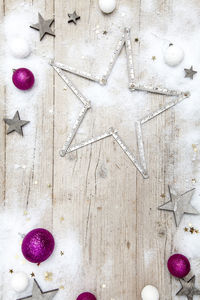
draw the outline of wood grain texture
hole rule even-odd
[[[161,115],[144,126],[145,149],[150,179],[144,180],[118,146],[111,138],[106,139],[81,149],[63,158],[59,157],[59,151],[70,129],[70,116],[74,109],[78,107],[78,101],[66,87],[58,75],[49,67],[47,78],[48,84],[44,93],[35,109],[35,113],[38,121],[33,138],[34,146],[31,152],[22,157],[23,145],[16,147],[15,152],[10,151],[12,146],[5,132],[5,126],[0,126],[0,138],[1,142],[0,153],[0,193],[1,209],[9,211],[13,205],[12,198],[14,192],[17,196],[17,206],[24,210],[40,206],[41,201],[48,201],[48,207],[39,225],[52,230],[54,234],[58,234],[61,226],[69,226],[78,232],[83,251],[83,265],[86,272],[79,284],[80,290],[88,289],[96,291],[99,300],[139,300],[142,287],[150,283],[158,287],[161,300],[174,299],[175,292],[172,287],[172,283],[166,268],[166,261],[171,252],[174,227],[171,215],[158,211],[157,207],[164,201],[159,195],[166,192],[166,185],[174,180],[173,168],[169,169],[168,165],[174,166],[173,157],[177,156],[171,145],[175,137],[175,113],[173,109]],[[70,61],[72,66],[81,66],[80,62],[67,54],[67,48],[63,46],[63,42],[69,47],[77,40],[87,46],[96,42],[97,38],[93,29],[96,24],[108,31],[111,42],[110,48],[112,51],[116,36],[112,39],[112,26],[113,16],[104,16],[99,12],[97,0],[87,0],[83,1],[73,0],[64,1],[42,0],[27,0],[32,6],[36,8],[46,17],[51,18],[54,14],[56,20],[55,27],[56,39],[45,37],[42,42],[36,41],[36,51],[38,55],[43,54],[46,48],[51,48],[55,56],[55,60],[65,63]],[[172,1],[157,1],[157,8],[153,16],[148,16],[143,9],[143,4],[141,0],[120,0],[117,4],[129,6],[133,14],[133,23],[132,38],[140,37],[140,30],[151,24],[156,24],[159,18],[170,16],[172,8]],[[89,137],[97,134],[93,132],[94,124],[101,124],[103,115],[107,112],[107,108],[103,108],[98,116],[91,113],[85,122]],[[137,58],[143,50],[140,43],[133,43],[135,71],[138,79],[142,78],[142,67],[138,62]],[[15,4],[22,2],[17,0],[1,0],[0,17],[7,15]],[[6,103],[7,94],[6,87],[1,87],[0,115],[4,116],[10,109]],[[81,22],[76,26],[67,25],[67,13],[76,10],[81,16]],[[155,109],[156,103],[164,103],[165,97],[148,95],[150,105],[148,109]],[[15,172],[10,172],[16,162],[26,165],[26,171],[20,174],[16,180]],[[71,76],[81,91],[93,83]],[[101,56],[97,60],[97,68],[101,66],[101,59],[105,63],[109,61],[109,53],[105,55],[105,51],[102,44]],[[83,67],[88,71],[92,69],[95,62],[93,58],[89,58]],[[112,123],[112,111],[104,121],[108,129]],[[170,128],[170,134],[166,144],[165,137],[165,128]],[[136,148],[136,141],[129,135],[128,142]],[[73,300],[79,292],[72,284]],[[53,115],[48,114],[49,109],[53,109]],[[63,216],[65,220],[61,225],[60,218]],[[41,195],[46,195],[45,200],[41,199]],[[109,274],[105,273],[105,267],[109,270]],[[17,144],[17,136],[13,135],[12,139],[16,139]],[[91,278],[89,283],[86,273]],[[6,300],[6,293],[1,300]]]

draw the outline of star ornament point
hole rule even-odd
[[[55,36],[55,35],[51,28],[50,27],[54,21],[54,19],[52,19],[44,20],[44,19],[40,13],[38,13],[38,23],[30,25],[31,28],[36,30],[39,31],[40,35],[40,42],[43,39],[46,34],[48,34],[54,36]]]
[[[186,281],[182,279],[179,280],[181,284],[182,287],[181,288],[177,293],[176,295],[179,296],[186,296],[188,300],[193,300],[193,296],[200,295],[200,289],[196,288],[195,285],[195,276],[194,276],[188,281]]]
[[[32,295],[25,297],[17,299],[18,300],[25,300],[29,299],[36,300],[53,300],[55,295],[56,295],[59,289],[55,289],[45,292],[43,292],[38,283],[35,279],[34,279],[32,291]]]
[[[143,125],[167,110],[168,110],[190,96],[189,92],[181,92],[164,88],[150,86],[148,85],[142,85],[135,79],[133,59],[131,38],[130,33],[130,28],[126,27],[113,52],[109,64],[102,76],[79,70],[71,66],[57,62],[51,61],[50,64],[71,90],[82,104],[82,108],[69,134],[63,147],[60,151],[60,156],[63,157],[69,153],[108,137],[112,137],[118,144],[134,165],[146,180],[149,177],[146,162],[142,128]],[[173,96],[174,98],[171,102],[167,103],[162,107],[155,111],[154,111],[142,118],[137,120],[135,124],[137,144],[138,144],[138,156],[132,151],[129,148],[124,141],[119,135],[116,128],[111,128],[99,136],[89,138],[89,140],[83,141],[73,146],[73,141],[82,122],[86,114],[91,107],[90,102],[66,75],[66,72],[76,75],[83,78],[105,86],[107,83],[113,68],[124,46],[126,50],[128,77],[128,87],[131,92],[137,91],[146,92],[168,96]]]
[[[171,212],[173,212],[175,221],[177,227],[179,226],[184,214],[191,214],[196,215],[200,213],[191,205],[191,201],[195,190],[194,188],[185,192],[186,193],[180,194],[180,195],[175,192],[172,191],[170,186],[168,186],[170,198],[170,200],[159,207],[159,210],[163,210]]]

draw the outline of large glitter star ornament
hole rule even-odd
[[[193,80],[193,76],[198,72],[193,70],[193,66],[192,65],[190,69],[185,69],[187,68],[184,69],[185,73],[185,78],[189,78]]]
[[[32,291],[32,295],[25,297],[16,299],[19,300],[24,300],[28,299],[37,300],[50,300],[54,299],[54,297],[57,293],[59,289],[56,289],[45,292],[42,291],[39,285],[35,279],[34,279]]]
[[[183,280],[179,280],[181,284],[182,288],[178,291],[176,295],[179,296],[186,296],[188,300],[193,300],[193,296],[200,295],[200,289],[196,288],[195,285],[195,276],[194,276],[187,282]]]
[[[148,178],[148,173],[146,163],[142,131],[142,126],[165,111],[171,108],[189,96],[189,92],[180,92],[163,88],[144,85],[139,84],[135,79],[134,72],[132,48],[130,33],[130,29],[125,27],[124,33],[120,39],[112,55],[112,57],[105,72],[102,76],[92,74],[88,72],[77,70],[76,68],[53,61],[50,63],[54,69],[76,96],[83,105],[82,109],[70,132],[62,149],[60,152],[60,156],[62,157],[71,152],[108,137],[112,137],[119,145],[144,178]],[[76,145],[72,145],[75,136],[87,112],[91,107],[90,101],[85,97],[63,71],[66,71],[97,83],[101,85],[106,85],[115,63],[121,51],[125,45],[128,69],[129,87],[130,91],[142,91],[151,93],[177,97],[157,110],[152,112],[146,116],[137,120],[135,124],[138,149],[138,158],[134,152],[130,150],[118,133],[116,129],[110,128],[104,133],[101,135],[82,142]]]
[[[29,123],[30,121],[21,120],[19,114],[19,112],[17,111],[14,116],[13,119],[9,119],[5,118],[4,121],[5,123],[9,125],[9,127],[7,131],[7,134],[9,134],[14,131],[15,131],[19,134],[23,136],[23,134],[22,127]]]
[[[45,34],[49,34],[50,35],[55,36],[55,35],[51,28],[50,27],[54,21],[54,19],[43,20],[45,19],[40,15],[42,14],[38,13],[38,20],[39,22],[35,24],[29,26],[32,28],[39,31],[40,33],[40,41],[42,40],[45,35]]]
[[[196,209],[192,207],[191,203],[190,203],[195,190],[194,188],[185,192],[185,193],[178,195],[174,190],[173,193],[169,185],[168,189],[169,188],[170,201],[160,206],[159,209],[162,210],[170,211],[174,213],[175,222],[177,227],[178,227],[181,221],[184,214],[192,214],[196,215],[200,213],[196,210]]]
[[[77,20],[81,19],[79,18],[81,17],[77,15],[76,11],[74,11],[73,14],[68,14],[69,19],[68,22],[69,23],[73,22],[76,26],[77,23]]]

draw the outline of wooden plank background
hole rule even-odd
[[[47,195],[48,207],[41,221],[40,226],[44,226],[54,232],[59,232],[60,226],[60,217],[65,216],[64,227],[70,222],[70,226],[78,230],[83,251],[84,268],[87,275],[92,272],[97,274],[88,282],[86,274],[80,289],[90,289],[95,291],[99,300],[132,300],[140,299],[140,292],[144,285],[152,284],[158,287],[160,294],[160,299],[165,300],[174,299],[175,290],[166,267],[166,261],[172,250],[172,242],[174,227],[171,215],[159,212],[157,208],[164,200],[159,196],[165,192],[168,182],[173,183],[174,177],[173,168],[169,170],[169,164],[174,166],[173,157],[178,157],[180,153],[174,153],[173,144],[176,132],[175,109],[163,114],[145,125],[144,132],[145,149],[150,179],[144,180],[118,146],[109,138],[81,149],[64,158],[60,157],[58,153],[66,137],[69,114],[73,109],[75,101],[69,89],[65,90],[63,81],[50,68],[47,79],[48,84],[41,98],[36,111],[38,121],[33,138],[35,142],[34,147],[29,155],[21,156],[24,146],[20,144],[14,152],[10,151],[14,140],[19,138],[16,134],[12,136],[12,145],[10,138],[6,134],[6,126],[0,126],[0,139],[1,143],[0,152],[0,197],[3,209],[9,211],[13,205],[11,199],[14,192],[17,196],[17,206],[24,210],[40,206],[41,195]],[[75,66],[79,63],[72,57],[66,59],[67,51],[63,46],[63,40],[70,46],[76,40],[94,44],[97,37],[92,31],[96,24],[108,31],[109,38],[114,42],[116,38],[112,38],[112,22],[115,16],[105,16],[99,12],[97,0],[58,0],[26,0],[46,18],[51,18],[54,14],[56,21],[55,25],[56,39],[47,37],[41,42],[37,41],[36,50],[38,55],[44,53],[45,49],[53,49],[55,60],[62,62],[71,61],[71,66]],[[156,0],[157,8],[152,16],[148,16],[144,13],[141,0],[120,0],[117,5],[127,5],[133,13],[133,26],[132,35],[133,39],[140,36],[140,31],[163,16],[171,14],[173,1],[169,0],[164,1]],[[142,68],[137,59],[142,51],[142,45],[133,42],[134,60],[136,75],[140,80]],[[13,0],[0,0],[0,10],[1,18],[9,13],[13,6],[23,1]],[[3,117],[8,110],[6,87],[0,87],[0,113]],[[66,26],[67,21],[66,14],[75,10],[81,15],[81,20],[77,26]],[[156,103],[164,104],[164,97],[148,95],[150,109],[155,107]],[[17,177],[12,168],[16,161],[20,164],[25,164],[28,168]],[[73,77],[82,92],[91,82]],[[109,280],[101,268],[111,259],[113,263],[110,267]],[[164,136],[166,127],[171,132],[166,144]],[[112,119],[112,112],[105,121],[109,129]],[[106,63],[110,57],[102,50],[102,59]],[[89,133],[93,135],[92,126],[87,122]],[[130,145],[136,145],[136,141],[129,138]],[[98,121],[99,115],[94,115],[92,121]],[[50,108],[54,109],[52,115],[47,114]],[[92,69],[89,61],[86,70]],[[6,300],[6,290],[1,299]],[[114,47],[112,43],[110,50]]]

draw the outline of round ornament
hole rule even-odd
[[[102,12],[106,14],[112,13],[115,9],[116,7],[116,0],[99,0],[99,6]]]
[[[54,239],[52,235],[48,230],[42,228],[38,228],[31,231],[27,234],[23,240],[22,245],[22,252],[25,258],[29,261],[33,263],[40,263],[48,259],[48,258],[52,253],[54,249],[55,244]]]
[[[96,300],[96,297],[92,294],[88,292],[85,292],[81,294],[77,297],[77,300]]]
[[[166,64],[173,67],[179,65],[182,61],[184,57],[184,53],[183,50],[179,47],[172,44],[170,44],[168,48],[165,51],[164,55],[164,59]]]
[[[12,80],[14,84],[18,89],[23,90],[27,90],[31,88],[32,88],[33,85],[35,80],[33,73],[28,69],[26,68],[20,68],[18,69],[13,71],[13,73]]]
[[[31,51],[30,47],[28,43],[25,39],[19,38],[15,38],[10,41],[9,45],[12,55],[17,58],[25,58],[30,55]]]
[[[29,280],[27,274],[23,272],[17,272],[12,275],[11,286],[16,292],[21,292],[25,291],[28,286],[29,282]]]
[[[155,287],[151,285],[148,285],[144,287],[141,293],[141,296],[142,300],[159,300],[159,293],[156,287]]]
[[[181,278],[185,277],[190,271],[190,263],[188,259],[184,255],[180,254],[175,254],[171,256],[170,257],[168,260],[168,264],[167,262],[168,269],[171,274],[172,275],[176,277]]]

